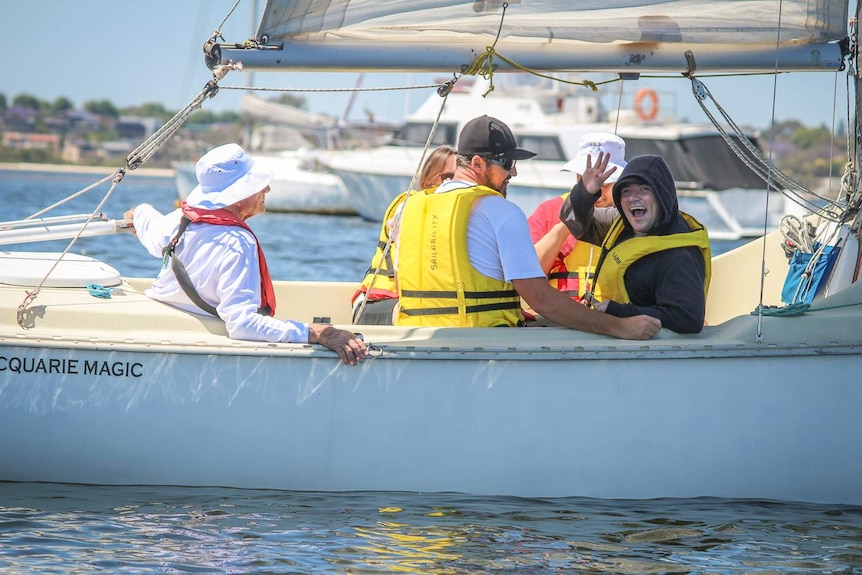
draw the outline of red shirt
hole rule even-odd
[[[531,235],[531,239],[534,244],[548,233],[552,227],[561,222],[559,215],[564,200],[561,196],[557,196],[541,203],[528,219]],[[557,259],[560,260],[570,254],[574,248],[576,240],[570,233],[562,246]]]

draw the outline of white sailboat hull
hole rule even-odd
[[[148,299],[142,292],[149,280],[126,279],[108,299],[94,298],[81,287],[45,287],[18,327],[12,320],[24,294],[22,287],[0,285],[0,406],[0,480],[124,484],[158,484],[337,491],[364,490],[448,491],[533,497],[582,496],[608,498],[698,497],[706,496],[862,504],[861,387],[857,375],[862,369],[862,284],[835,287],[807,313],[796,317],[749,316],[758,299],[761,240],[715,258],[707,328],[698,336],[681,336],[665,330],[651,342],[625,341],[556,328],[490,329],[355,326],[373,346],[374,354],[358,367],[343,366],[332,351],[305,344],[270,344],[229,340],[220,321],[189,314]],[[351,283],[277,282],[281,316],[349,324]],[[764,304],[776,304],[786,264],[777,235],[768,238]],[[837,262],[835,278],[856,262],[856,252],[848,250],[846,260]]]
[[[786,213],[783,198],[777,193],[772,194],[769,215],[765,216],[766,184],[732,153],[713,126],[684,123],[635,123],[635,111],[625,110],[628,120],[620,126],[600,118],[598,101],[592,96],[562,96],[558,86],[542,87],[519,84],[525,79],[511,78],[508,86],[503,82],[489,95],[488,81],[479,81],[447,96],[446,105],[436,94],[429,97],[416,112],[410,115],[392,143],[371,149],[323,150],[314,152],[316,163],[339,179],[350,192],[352,207],[366,220],[380,222],[393,199],[406,190],[419,188],[418,170],[431,150],[448,139],[452,143],[464,124],[482,113],[508,121],[521,146],[537,152],[537,157],[517,163],[517,172],[508,183],[507,198],[529,215],[544,201],[568,192],[577,180],[574,173],[562,170],[567,162],[578,155],[581,137],[594,132],[616,133],[627,142],[628,157],[647,153],[667,156],[677,179],[681,208],[707,226],[713,239],[736,239],[762,236],[765,221],[769,230],[776,229],[780,218]],[[424,141],[439,115],[434,144],[425,150]],[[421,133],[423,145],[416,144]]]
[[[114,350],[114,346],[4,347],[0,417],[1,480],[211,486],[336,491],[369,490],[445,491],[537,497],[580,496],[607,498],[635,498],[711,496],[862,504],[862,455],[857,445],[862,429],[857,410],[862,401],[862,387],[848,375],[862,370],[860,351],[837,350],[820,355],[760,357],[754,350],[718,352],[712,359],[674,352],[666,341],[663,350],[629,350],[604,359],[607,342],[594,342],[595,349],[579,352],[523,353],[461,351],[458,355],[400,351],[353,369],[338,365],[330,354],[308,351],[227,353],[208,350]],[[11,359],[66,366],[63,374],[11,373]]]
[[[678,192],[680,208],[706,225],[712,239],[731,240],[762,235],[764,230],[763,208],[766,204],[764,190],[735,188],[731,190],[682,190]],[[393,199],[410,187],[412,173],[397,170],[398,162],[386,162],[378,171],[369,154],[368,162],[353,160],[338,165],[330,164],[329,168],[352,192],[355,208],[359,215],[369,221],[380,222]],[[559,171],[563,162],[531,161],[518,164],[519,175],[508,184],[507,199],[519,206],[529,217],[542,202],[570,191],[575,178],[571,173]],[[770,193],[770,210],[766,222],[768,230],[777,229],[781,216],[787,213],[788,202],[780,194]],[[392,157],[406,156],[409,152],[403,147],[385,151]],[[376,154],[387,157],[381,148]],[[358,169],[350,169],[347,165],[355,165]]]

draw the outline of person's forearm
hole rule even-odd
[[[560,223],[552,227],[547,234],[537,241],[534,245],[543,272],[547,275],[549,271],[555,262],[559,253],[569,234],[568,230],[564,224]]]
[[[583,305],[577,304],[566,295],[561,292],[557,292],[563,299],[555,297],[543,301],[535,311],[551,321],[562,326],[587,332],[621,338],[626,337],[626,332],[623,327],[623,323],[620,318],[590,309]]]
[[[528,278],[524,279],[512,280],[513,285],[526,303],[539,314],[554,323],[568,328],[625,339],[648,339],[654,336],[661,328],[660,320],[647,316],[638,316],[634,318],[620,318],[587,308],[575,302],[565,294],[552,288],[544,278]]]
[[[599,334],[622,338],[629,337],[628,333],[624,328],[625,322],[620,318],[612,316],[593,310],[573,301],[569,296],[549,286],[546,282],[542,281],[543,286],[536,285],[536,279],[514,280],[515,288],[534,311],[556,324],[573,329]]]

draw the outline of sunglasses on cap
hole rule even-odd
[[[512,159],[497,157],[484,157],[485,160],[501,167],[506,171],[510,171],[514,168],[516,164],[516,160]]]

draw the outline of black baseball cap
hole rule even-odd
[[[459,155],[471,156],[498,157],[515,160],[522,160],[534,157],[536,153],[517,147],[517,142],[509,127],[502,121],[493,117],[483,115],[471,120],[462,128],[459,138],[457,151]]]

